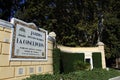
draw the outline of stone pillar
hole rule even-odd
[[[56,36],[55,32],[51,32],[50,31],[49,36],[53,38],[53,47],[56,48],[57,47],[56,42]]]
[[[106,67],[105,55],[104,44],[103,42],[98,42],[97,45],[98,45],[98,49],[101,53],[101,57],[102,59],[101,58],[102,62],[102,68],[105,69]]]

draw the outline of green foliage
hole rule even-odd
[[[45,75],[39,74],[41,75],[31,75],[30,78],[23,79],[26,80],[59,80],[60,79],[60,75],[56,75],[48,74],[43,74]]]
[[[78,1],[66,0],[68,1],[62,0],[59,1],[55,0],[36,0],[38,1],[32,0],[27,0],[26,5],[25,3],[25,8],[23,10],[19,10],[16,14],[15,16],[18,18],[28,22],[33,22],[37,24],[37,26],[41,27],[42,28],[49,30],[47,31],[52,31],[56,32],[57,36],[57,41],[60,45],[61,44],[69,46],[79,46],[80,44],[81,43],[87,42],[89,45],[89,46],[95,44],[95,43],[96,42],[91,39],[94,39],[95,40],[95,36],[94,38],[96,32],[95,31],[97,28],[97,24],[96,26],[92,26],[95,25],[91,22],[98,22],[93,20],[94,18],[94,9],[96,8],[94,2],[92,1],[87,0],[87,1]],[[87,46],[87,44],[85,44],[82,46]],[[81,40],[82,42],[80,42]],[[84,28],[81,28],[82,27]]]
[[[57,43],[67,46],[95,46],[97,42],[98,36],[98,16],[99,14],[103,14],[103,19],[104,17],[103,24],[103,30],[101,40],[105,45],[105,51],[107,59],[111,58],[120,57],[120,53],[119,55],[120,49],[120,25],[120,0],[77,0],[34,0],[27,0],[27,1],[23,10],[19,10],[16,14],[16,17],[25,21],[30,22],[34,22],[36,25],[49,31],[54,31],[57,35]]]
[[[53,50],[53,68],[54,74],[59,74],[60,72],[60,53],[61,53],[60,49],[56,48],[54,49]]]
[[[115,14],[113,14],[107,13],[105,19],[106,17],[105,26],[106,24],[106,29],[103,34],[103,36],[104,40],[103,40],[106,45],[107,50],[106,48],[105,51],[106,49],[106,54],[110,54],[111,59],[112,58],[119,57],[120,55],[119,53],[120,49],[120,40],[119,42],[120,37],[118,36],[120,36],[119,32],[120,34],[120,19],[116,17],[118,16]]]
[[[93,68],[102,68],[102,59],[101,61],[102,57],[101,59],[101,53],[97,52],[93,52],[95,53],[92,53],[93,63]]]
[[[89,70],[90,68],[90,64],[79,60],[80,61],[76,61],[74,64],[74,68],[76,71],[81,70],[87,70],[88,69]]]
[[[11,14],[10,15],[11,11],[11,7],[13,6],[13,4],[12,0],[0,0],[0,19],[8,20]],[[14,5],[15,5],[15,4],[14,3]],[[17,7],[17,6],[16,5],[16,7]]]
[[[89,69],[90,68],[90,64],[84,62],[84,53],[78,53],[72,54],[74,53],[69,53],[61,52],[60,49],[56,48],[57,49],[53,49],[53,68],[54,74],[65,73],[74,72],[72,71],[81,70]]]
[[[67,53],[63,52],[61,54],[61,66],[62,68],[61,69],[63,73],[67,73],[75,71],[74,67],[74,63],[79,60],[83,62],[84,62],[84,53],[73,53],[75,54],[71,53]]]
[[[61,80],[59,79],[66,80],[107,80],[114,77],[119,76],[120,76],[120,72],[116,70],[110,69],[109,71],[101,69],[95,69],[91,71],[82,71],[74,72],[67,74],[57,74],[53,75],[49,74],[39,75],[33,75],[29,77],[31,78],[27,78],[23,80]]]

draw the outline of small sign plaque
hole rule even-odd
[[[23,68],[19,68],[19,74],[23,74]]]
[[[32,73],[34,72],[34,69],[33,68],[29,68],[29,72]]]
[[[41,72],[42,70],[40,66],[38,69],[38,72]]]

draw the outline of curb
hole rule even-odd
[[[120,76],[112,78],[108,79],[110,80],[120,80]]]

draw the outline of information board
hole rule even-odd
[[[14,60],[18,59],[19,60],[46,60],[47,58],[47,31],[42,29],[40,31],[36,30],[33,29],[25,26],[26,25],[16,24],[14,31],[13,43],[12,47],[13,45],[12,49],[13,47],[12,52],[11,59]]]

